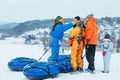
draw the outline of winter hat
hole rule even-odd
[[[60,21],[58,20],[63,19],[63,17],[59,16],[57,16],[55,20],[55,22]]]
[[[77,15],[74,19],[80,20],[80,17],[78,16]]]
[[[94,17],[94,14],[90,14],[86,16],[86,20],[87,19]]]
[[[108,34],[107,33],[104,37],[104,39],[110,39],[110,35]]]

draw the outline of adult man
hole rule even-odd
[[[82,58],[83,48],[84,46],[83,39],[82,35],[83,29],[79,24],[80,24],[80,18],[81,17],[77,16],[74,18],[74,22],[77,24],[75,25],[74,26],[70,33],[68,42],[69,44],[70,46],[71,44],[71,63],[73,70],[73,71],[80,70],[78,71],[83,72],[83,62]]]
[[[86,27],[85,31],[83,37],[84,35],[85,43],[86,47],[85,45],[86,49],[86,58],[88,62],[88,67],[85,71],[89,72],[94,73],[95,68],[94,63],[95,52],[97,43],[98,28],[98,27],[96,23],[96,17],[95,19],[93,14],[89,14],[86,18],[86,22],[85,20],[86,24],[85,22]]]

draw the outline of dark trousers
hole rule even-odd
[[[85,46],[86,50],[86,58],[88,62],[88,69],[90,69],[92,71],[96,70],[95,69],[94,62],[95,58],[94,60],[95,55],[96,45],[87,45]]]

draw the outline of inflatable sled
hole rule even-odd
[[[54,62],[37,62],[39,63],[34,63],[30,65],[26,65],[24,68],[23,72],[26,77],[31,80],[40,80],[48,78],[52,78],[56,77],[59,72],[59,70],[56,63]]]
[[[70,55],[59,55],[57,63],[58,63],[58,67],[61,73],[66,73],[71,71],[72,69],[72,67],[70,61]]]
[[[59,55],[56,62],[58,65],[57,65],[61,73],[66,73],[71,71],[72,69],[72,67],[70,61],[70,55]]]
[[[26,66],[28,64],[34,63],[38,61],[36,60],[31,58],[21,57],[17,57],[19,58],[12,59],[12,60],[8,62],[8,66],[10,70],[15,71],[22,71],[25,65]]]
[[[57,59],[57,61],[61,61],[60,62],[64,60],[70,60],[70,55],[59,55]]]

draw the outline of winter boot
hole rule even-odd
[[[76,69],[72,69],[74,70],[71,70],[70,74],[76,74],[78,70]]]
[[[78,68],[77,70],[80,72],[84,72],[83,69],[84,68]]]
[[[109,71],[105,72],[106,71],[102,71],[102,73],[109,73]]]
[[[86,69],[85,70],[86,74],[88,72],[94,74],[95,74],[95,71],[94,70]]]

